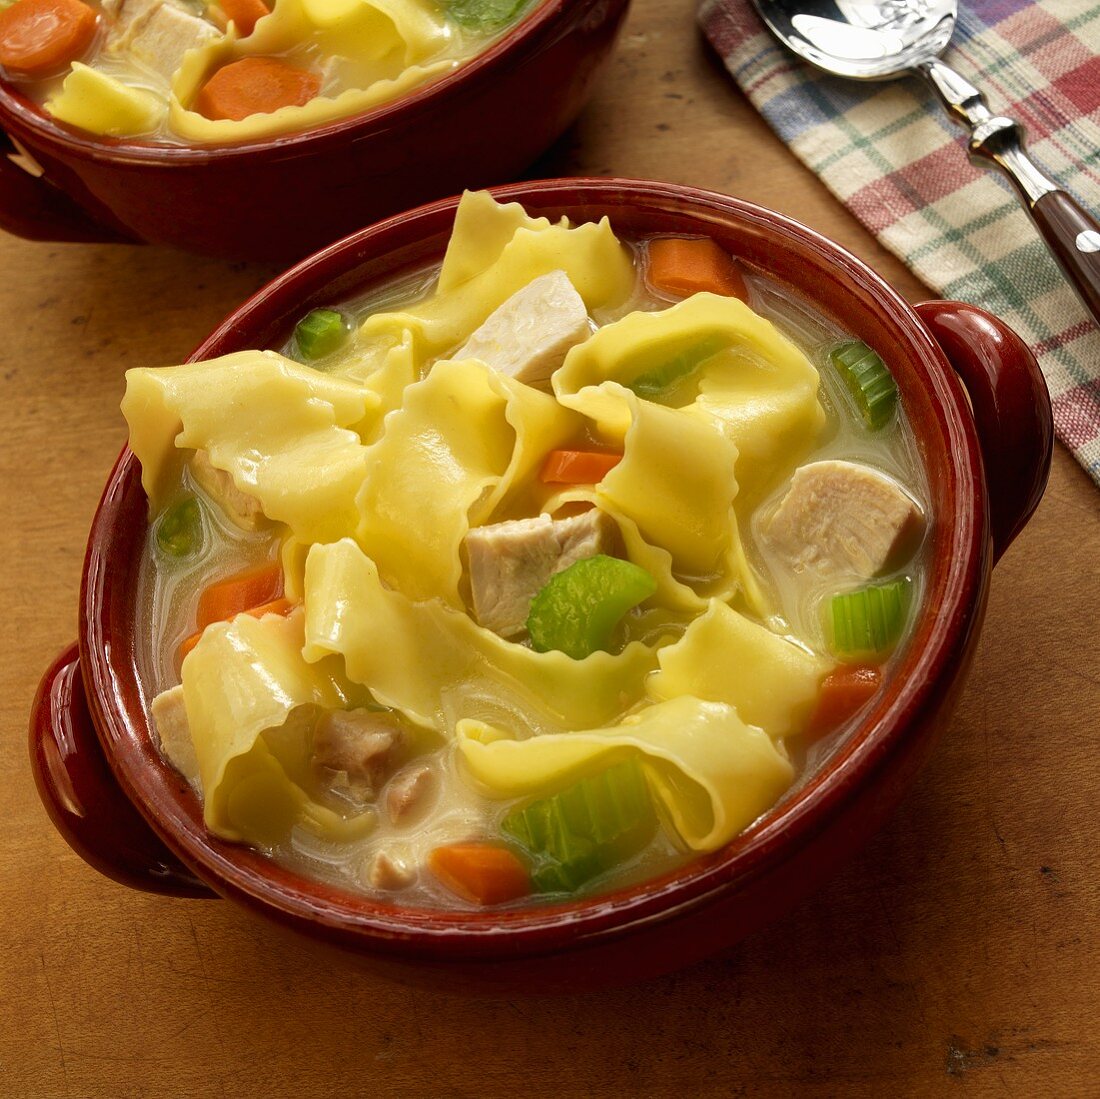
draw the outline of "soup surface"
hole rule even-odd
[[[872,350],[706,238],[619,239],[610,223],[554,224],[480,193],[464,196],[443,266],[407,276],[361,299],[308,313],[281,351],[248,351],[197,364],[129,371],[123,408],[152,510],[141,583],[145,689],[163,752],[203,800],[205,825],[221,838],[252,844],[300,870],[376,896],[430,907],[551,902],[648,878],[722,846],[771,808],[839,737],[880,689],[921,597],[927,488],[889,369]]]
[[[478,54],[538,0],[17,0],[0,2],[0,73],[39,102],[56,120],[93,134],[175,144],[240,142],[302,131],[379,106],[449,72]]]

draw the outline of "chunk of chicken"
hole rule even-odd
[[[318,721],[313,738],[313,763],[333,773],[330,777],[333,786],[361,801],[372,800],[387,776],[404,741],[404,733],[400,717],[392,713],[358,709],[347,711],[334,711],[326,714]]]
[[[562,519],[552,519],[547,515],[498,523],[471,529],[465,539],[474,612],[479,624],[505,637],[514,636],[525,629],[531,601],[552,576],[578,561],[595,555],[612,551],[617,531],[615,522],[600,509],[594,508],[578,515]]]
[[[219,31],[207,21],[186,11],[172,3],[161,3],[134,20],[124,37],[132,55],[138,60],[169,81],[178,69],[186,52],[206,45],[221,36]]]
[[[387,788],[385,801],[389,818],[392,824],[406,823],[419,814],[419,810],[425,808],[436,784],[434,774],[429,764],[421,763],[394,776]]]
[[[404,889],[416,879],[416,871],[403,860],[383,851],[378,851],[369,862],[367,870],[367,880],[372,887],[382,890],[393,891]]]
[[[923,527],[923,515],[919,507],[895,479],[868,466],[843,460],[825,460],[802,466],[794,474],[789,490],[764,531],[769,543],[797,571],[811,570],[830,579],[854,578],[866,579],[878,574]]]
[[[161,752],[171,765],[186,778],[189,784],[197,790],[201,790],[201,784],[199,768],[186,711],[182,686],[176,686],[155,696],[151,704],[151,713]]]
[[[250,531],[258,529],[266,521],[259,500],[237,488],[230,473],[213,466],[206,451],[200,449],[194,453],[190,465],[191,474],[197,483],[219,506],[227,517],[240,529]]]
[[[453,355],[453,359],[475,358],[495,369],[528,385],[548,390],[550,376],[561,365],[570,349],[588,337],[591,332],[586,306],[564,270],[557,270],[535,279],[500,305],[470,337],[466,344]]]
[[[119,36],[123,34],[142,18],[154,9],[164,4],[167,0],[103,0],[102,7],[105,13],[113,18],[114,22],[113,36]]]

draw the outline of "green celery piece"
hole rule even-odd
[[[295,329],[295,339],[298,349],[306,360],[314,360],[322,358],[337,350],[346,339],[348,334],[347,322],[340,312],[330,309],[317,309],[312,311],[298,323]]]
[[[467,29],[482,32],[496,31],[513,21],[527,4],[529,0],[447,0],[445,7],[447,17],[453,22]]]
[[[643,569],[626,560],[605,555],[596,555],[576,562],[552,577],[532,600],[527,626],[533,647],[540,652],[560,650],[574,659],[582,659],[608,645],[615,627],[627,612],[655,593],[657,585],[653,577]]]
[[[642,848],[656,829],[657,819],[646,781],[637,760],[631,759],[583,779],[556,794],[513,810],[502,823],[503,830],[519,842],[537,862],[531,879],[538,892],[572,892]]]
[[[682,351],[659,366],[636,377],[626,386],[645,400],[655,401],[666,395],[705,361],[728,346],[728,340],[720,336],[712,336]]]
[[[201,505],[195,496],[189,495],[179,500],[164,511],[157,522],[155,530],[155,538],[158,549],[167,556],[178,558],[191,556],[201,550],[204,542],[204,530]]]
[[[907,619],[912,593],[912,582],[907,576],[888,583],[871,586],[833,596],[828,605],[827,620],[831,646],[836,654],[845,657],[879,656],[888,653],[899,639]]]
[[[849,341],[832,349],[829,358],[842,377],[857,406],[864,421],[871,430],[879,430],[892,419],[896,407],[898,393],[895,381],[880,357],[862,341]]]

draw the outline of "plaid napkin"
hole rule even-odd
[[[1100,485],[1100,336],[1009,186],[998,174],[969,164],[963,131],[950,121],[920,77],[870,85],[822,74],[786,51],[768,33],[748,0],[704,0],[698,13],[702,27],[732,75],[772,128],[872,233],[942,297],[974,303],[1007,320],[1034,349],[1050,388],[1057,435]],[[1100,3],[1095,0],[961,0],[958,27],[944,59],[984,92],[993,111],[1023,121],[1035,160],[1094,215],[1100,214]]]

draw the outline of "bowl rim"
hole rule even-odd
[[[120,520],[133,517],[135,492],[142,498],[137,460],[125,446],[111,473],[91,528],[82,582],[79,644],[93,722],[112,771],[126,794],[170,848],[210,886],[280,922],[351,947],[408,958],[503,960],[535,956],[618,938],[648,924],[665,921],[707,905],[790,859],[874,780],[876,772],[905,745],[905,733],[937,712],[945,686],[956,676],[981,615],[991,562],[988,509],[980,447],[965,392],[942,351],[910,305],[865,264],[839,245],[782,214],[712,191],[658,181],[578,178],[524,182],[489,189],[498,199],[559,208],[586,207],[677,212],[701,223],[749,226],[782,242],[798,245],[861,290],[905,338],[922,381],[931,387],[937,424],[915,430],[918,437],[941,437],[946,465],[957,477],[953,513],[934,517],[943,542],[943,577],[934,608],[928,596],[894,682],[817,773],[718,852],[691,860],[673,872],[615,892],[561,904],[502,910],[455,911],[394,906],[293,873],[254,850],[208,836],[187,785],[157,754],[148,730],[130,728],[123,710],[110,636],[103,629],[109,590],[119,571],[110,564]],[[434,220],[454,214],[457,196],[388,218],[328,246],[277,276],[230,314],[187,359],[193,361],[227,351],[246,337],[250,319],[283,315],[287,306],[299,308],[311,283],[325,285],[375,256],[390,255],[384,246],[392,235],[421,242]]]
[[[263,161],[311,154],[333,146],[408,126],[410,117],[434,111],[439,101],[480,81],[492,79],[499,68],[520,63],[521,56],[536,48],[546,36],[555,32],[558,22],[579,7],[609,2],[605,0],[534,0],[530,9],[512,26],[486,48],[441,77],[418,86],[398,98],[349,116],[338,118],[306,130],[243,142],[204,146],[161,144],[133,139],[91,135],[50,118],[42,108],[11,82],[0,77],[0,127],[15,123],[56,156],[60,151],[92,161],[166,167],[192,167],[247,158]],[[624,5],[630,0],[610,0],[611,4]]]

